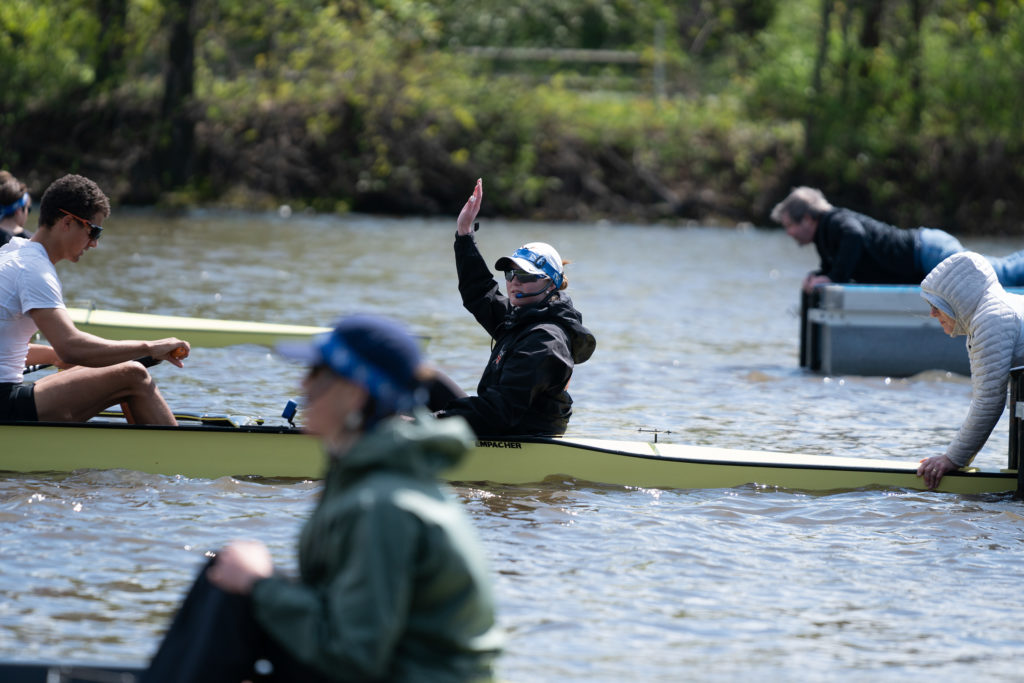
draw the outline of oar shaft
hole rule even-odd
[[[52,364],[46,363],[42,364],[38,364],[27,366],[23,369],[23,374],[28,374],[33,373],[46,368],[52,367]]]
[[[151,356],[146,356],[144,357],[136,358],[135,361],[140,363],[145,367],[149,368],[158,364],[163,361],[154,358]],[[26,366],[23,371],[23,374],[28,374],[48,368],[53,367],[53,364],[49,363],[45,363]]]

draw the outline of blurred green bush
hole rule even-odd
[[[95,176],[118,202],[271,207],[281,202],[317,210],[431,214],[456,212],[476,176],[488,179],[488,210],[508,216],[581,219],[747,221],[764,224],[772,205],[794,184],[817,184],[834,201],[904,225],[928,224],[959,231],[1020,233],[1024,207],[1017,197],[1024,172],[1024,5],[1012,0],[891,0],[712,0],[628,2],[624,0],[479,0],[470,6],[447,0],[7,0],[0,7],[0,162],[39,191],[56,175],[74,170]],[[194,145],[171,145],[167,130],[170,75],[189,68],[170,44],[172,18],[186,16],[194,47],[194,89],[180,103]],[[182,184],[163,167],[180,162],[189,172]]]

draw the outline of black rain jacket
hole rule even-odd
[[[440,418],[456,415],[466,418],[478,436],[560,435],[565,432],[572,412],[572,400],[566,389],[575,365],[589,359],[597,346],[594,336],[582,323],[582,316],[573,306],[569,297],[562,292],[541,303],[516,308],[503,293],[478,250],[473,235],[456,236],[455,251],[460,291],[464,306],[492,337],[493,346],[490,358],[478,385],[477,395],[455,399],[437,414]]]
[[[835,283],[855,282],[865,284],[919,284],[925,275],[914,262],[919,230],[915,229],[902,229],[847,209],[834,209],[822,215],[813,240],[821,260],[819,274],[826,275]]]

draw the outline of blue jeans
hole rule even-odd
[[[995,270],[1000,283],[1006,287],[1019,287],[1024,286],[1024,251],[1018,251],[1002,257],[998,257],[986,256]]]
[[[916,264],[925,275],[947,257],[966,250],[956,238],[943,230],[921,227],[919,231],[919,241],[915,254]],[[1024,286],[1024,251],[1018,251],[1003,257],[985,256],[992,266],[1000,283],[1004,286]]]
[[[915,254],[916,264],[920,269],[926,275],[947,257],[966,250],[954,236],[942,230],[922,227],[919,231],[919,240]]]

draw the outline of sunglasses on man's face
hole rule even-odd
[[[103,230],[102,226],[100,226],[84,219],[64,209],[58,209],[63,213],[71,217],[80,222],[85,226],[89,228],[89,241],[97,241],[100,237]]]
[[[510,282],[515,278],[524,284],[532,283],[538,280],[545,278],[547,276],[532,274],[518,269],[504,271],[505,279]]]

